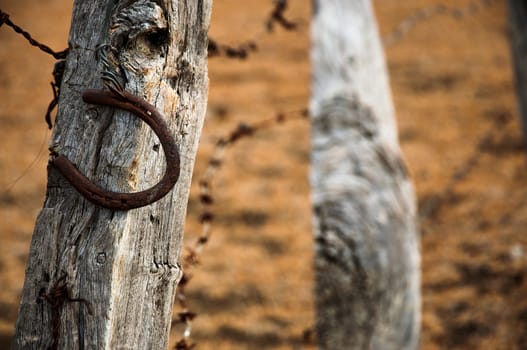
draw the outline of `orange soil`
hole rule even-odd
[[[423,308],[422,349],[527,349],[527,236],[523,233],[527,222],[527,170],[514,97],[504,4],[500,3],[462,21],[441,15],[416,25],[402,41],[386,50],[403,150],[411,171],[422,208],[441,197],[453,174],[467,163],[485,134],[493,130],[490,139],[479,148],[477,160],[463,179],[458,181],[433,215],[422,220]],[[244,140],[227,152],[225,163],[214,182],[216,220],[212,237],[188,287],[187,297],[192,310],[198,313],[192,334],[200,349],[293,349],[303,330],[313,324],[311,219],[308,182],[309,126],[305,121],[294,121]],[[42,119],[51,96],[50,81],[53,61],[4,26],[0,30],[0,134],[3,140],[0,155],[0,317],[0,349],[8,348],[14,327],[34,221],[44,198],[46,181],[47,143],[50,135]],[[309,94],[309,7],[306,0],[290,0],[289,18],[301,20],[302,26],[298,32],[284,33],[283,29],[259,38],[259,51],[243,62],[217,58],[210,61],[210,89],[209,110],[196,166],[195,180],[202,175],[216,139],[231,130],[239,121],[251,122],[270,117],[281,111],[301,109],[307,105]],[[71,1],[51,0],[37,2],[0,0],[0,8],[11,14],[12,20],[58,51],[66,46],[71,8]],[[216,1],[210,35],[222,43],[237,44],[260,32],[272,1],[254,1],[222,0]],[[414,10],[434,4],[435,0],[379,1],[375,2],[382,34],[386,34]],[[201,231],[197,218],[200,212],[197,187],[193,184],[186,230],[189,245]],[[442,1],[451,6],[467,5],[469,1]],[[181,335],[180,327],[173,328],[172,343]]]

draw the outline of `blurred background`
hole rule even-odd
[[[527,164],[516,105],[505,4],[501,1],[375,0],[375,5],[381,34],[385,38],[387,59],[402,148],[411,172],[419,200],[422,237],[423,349],[527,349],[527,206]],[[215,221],[211,241],[207,244],[186,291],[188,307],[199,315],[193,322],[192,337],[200,349],[313,349],[308,331],[314,322],[311,226],[308,173],[310,145],[308,121],[298,119],[258,133],[230,148],[213,184]],[[186,227],[186,241],[189,246],[201,232],[198,181],[203,175],[217,139],[228,134],[239,122],[249,123],[275,116],[278,112],[303,109],[308,106],[310,73],[309,50],[310,7],[307,0],[290,0],[285,16],[299,25],[294,32],[277,27],[270,33],[265,33],[265,23],[273,7],[272,0],[215,0],[210,36],[220,43],[234,46],[257,38],[258,50],[242,61],[219,57],[210,58],[210,92],[207,117],[196,165]],[[30,45],[7,26],[0,27],[0,313],[0,349],[10,348],[34,222],[45,196],[49,132],[43,118],[52,96],[50,84],[54,60]],[[0,0],[0,8],[11,15],[11,20],[57,51],[66,48],[72,2],[63,0],[15,1]],[[182,327],[173,327],[171,344],[181,337]]]

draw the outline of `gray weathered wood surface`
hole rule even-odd
[[[79,195],[52,166],[48,166],[48,185],[46,198],[37,220],[31,246],[15,336],[14,349],[46,349],[52,345],[55,319],[51,305],[44,300],[37,301],[39,294],[48,293],[54,283],[64,275],[71,298],[83,298],[91,304],[93,316],[84,303],[66,301],[59,311],[59,349],[166,349],[171,319],[171,312],[176,285],[181,275],[179,261],[183,226],[193,165],[205,112],[208,88],[207,65],[207,36],[212,0],[136,0],[100,0],[82,1],[76,0],[74,6],[69,43],[71,48],[63,77],[57,122],[52,135],[51,147],[68,157],[85,174],[97,184],[114,191],[132,192],[150,187],[158,181],[164,170],[164,157],[157,138],[145,124],[129,113],[106,107],[88,105],[81,101],[81,92],[87,88],[101,88],[101,64],[95,53],[97,45],[111,43],[117,50],[113,60],[126,74],[126,90],[144,98],[164,114],[180,146],[181,170],[179,181],[169,195],[153,205],[128,211],[114,211],[94,206]]]
[[[418,347],[420,316],[420,266],[418,233],[416,228],[414,191],[401,156],[384,56],[371,3],[367,0],[314,0],[314,15],[312,27],[312,55],[313,73],[311,107],[312,123],[312,167],[311,174],[314,217],[317,322],[316,327],[319,348],[326,350],[374,349],[414,349]]]
[[[527,2],[524,0],[508,0],[508,11],[510,31],[510,38],[512,51],[512,55],[514,63],[514,72],[518,99],[518,103],[524,138],[527,139]]]

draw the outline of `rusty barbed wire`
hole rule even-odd
[[[509,114],[502,114],[496,118],[492,124],[484,134],[478,139],[472,152],[460,166],[454,171],[447,184],[442,191],[426,204],[420,212],[421,219],[436,215],[443,205],[453,196],[456,186],[468,177],[475,169],[478,164],[481,157],[489,147],[493,140],[502,132],[503,128],[514,118]]]
[[[191,347],[184,348],[183,346],[193,344],[190,339],[192,327],[192,320],[197,316],[195,312],[190,311],[186,302],[186,298],[185,289],[192,277],[190,272],[194,266],[198,265],[204,248],[209,241],[212,233],[212,223],[214,219],[214,215],[212,207],[214,203],[212,192],[212,183],[215,175],[223,163],[226,148],[235,144],[242,139],[249,137],[260,131],[271,128],[275,125],[294,120],[306,119],[309,114],[307,109],[302,109],[276,114],[274,117],[250,124],[246,123],[240,123],[225,137],[219,138],[215,145],[213,153],[208,162],[204,173],[199,182],[199,199],[202,209],[199,219],[202,229],[200,234],[192,246],[186,246],[186,253],[183,258],[183,276],[177,288],[176,295],[176,300],[178,303],[181,311],[177,313],[178,317],[172,324],[184,324],[185,326],[182,339],[177,344],[176,349],[191,349]]]
[[[497,3],[500,0],[476,0],[462,7],[450,7],[444,4],[438,4],[418,9],[399,22],[391,32],[383,36],[382,40],[385,47],[390,47],[401,41],[415,26],[436,16],[447,16],[457,20],[462,20],[467,17],[475,15]]]
[[[470,154],[455,170],[442,190],[433,195],[421,203],[419,211],[419,220],[422,222],[431,218],[435,218],[444,205],[450,201],[454,196],[456,186],[462,182],[474,171],[478,164],[480,159],[494,139],[495,139],[513,119],[511,113],[499,113],[494,118],[492,123],[487,129],[479,138]]]
[[[309,115],[306,109],[285,113],[279,113],[273,118],[250,124],[241,123],[225,138],[220,138],[217,142],[212,156],[209,161],[204,175],[199,182],[200,193],[199,198],[203,210],[199,218],[202,228],[201,234],[191,247],[186,247],[186,253],[183,259],[183,276],[177,288],[176,297],[180,310],[172,324],[184,324],[183,337],[176,343],[175,350],[189,350],[197,345],[191,341],[192,325],[192,320],[198,315],[189,310],[186,301],[185,289],[192,277],[189,272],[193,266],[197,266],[204,247],[209,240],[212,230],[212,222],[214,218],[212,207],[214,201],[211,192],[212,180],[222,163],[224,152],[227,147],[234,144],[241,139],[252,135],[256,132],[299,116],[305,118]],[[285,12],[288,6],[288,0],[274,0],[274,6],[265,23],[265,29],[258,33],[250,40],[237,46],[233,46],[222,44],[209,37],[208,52],[208,58],[220,56],[236,59],[246,59],[249,54],[258,50],[258,42],[264,34],[272,33],[275,23],[288,31],[296,30],[299,23],[288,20],[285,16]]]
[[[197,315],[189,310],[185,293],[185,289],[193,276],[188,272],[194,267],[199,264],[204,248],[211,238],[214,215],[212,208],[214,201],[211,188],[214,177],[223,163],[223,159],[227,147],[233,145],[240,139],[251,136],[258,131],[280,123],[288,119],[285,114],[279,114],[275,117],[252,125],[241,123],[225,138],[220,138],[217,142],[204,174],[199,183],[199,200],[203,209],[199,217],[202,228],[201,234],[191,247],[186,247],[187,251],[183,259],[184,274],[175,294],[181,310],[175,323],[186,324],[182,339],[176,345],[175,350],[185,350],[194,348],[196,344],[191,341],[192,321]],[[392,32],[382,38],[385,47],[391,46],[402,40],[411,29],[421,22],[439,15],[446,15],[458,20],[474,15],[495,4],[498,0],[477,0],[463,7],[455,8],[440,4],[418,10],[401,21]],[[491,128],[480,138],[474,151],[469,157],[454,173],[445,188],[419,212],[421,221],[433,216],[452,195],[456,185],[465,179],[474,170],[488,143],[498,131],[497,125],[504,126],[511,118],[504,117],[496,119]],[[262,34],[272,32],[275,23],[287,30],[297,30],[297,24],[286,20],[283,14],[287,6],[287,1],[277,0],[275,6],[266,23],[266,31],[258,34],[254,39],[235,47],[219,44],[209,37],[209,57],[222,56],[233,58],[244,59],[248,57],[250,52],[258,51],[257,41]],[[306,327],[294,346],[296,350],[314,343],[315,334],[314,327]],[[308,117],[307,108],[296,112],[297,116]]]
[[[286,113],[280,113],[272,118],[252,124],[240,123],[228,136],[217,141],[213,155],[209,161],[204,175],[199,184],[200,192],[199,199],[203,209],[199,219],[202,226],[201,234],[193,245],[188,248],[183,260],[185,269],[184,275],[177,289],[176,299],[181,309],[173,323],[181,323],[185,325],[183,337],[176,345],[175,349],[182,350],[192,349],[197,345],[191,341],[192,323],[197,314],[188,309],[185,290],[192,276],[189,272],[199,263],[204,248],[210,240],[214,215],[212,208],[214,201],[212,193],[212,183],[215,175],[221,166],[226,149],[240,140],[259,131],[290,120],[306,118],[308,114],[306,109]],[[474,171],[489,144],[498,134],[503,126],[512,120],[510,115],[497,118],[489,129],[480,138],[471,154],[452,175],[446,186],[437,195],[424,205],[420,213],[421,220],[432,218],[453,195],[456,187]],[[462,20],[471,15],[475,15],[497,3],[497,0],[476,0],[463,7],[455,8],[440,4],[420,9],[405,18],[388,34],[383,37],[384,47],[389,47],[404,39],[407,34],[418,24],[440,15],[449,16],[456,20]],[[222,56],[229,58],[245,59],[259,48],[257,43],[261,36],[273,32],[275,25],[287,30],[298,30],[298,22],[289,21],[284,14],[287,7],[287,0],[275,0],[275,5],[268,17],[263,31],[255,35],[253,39],[236,46],[223,45],[209,37],[209,57]],[[67,301],[74,302],[84,302],[89,309],[89,305],[84,299],[70,299],[64,279],[60,278],[51,289],[50,294],[42,294],[40,297],[51,305],[54,313]],[[0,27],[5,23],[34,46],[58,59],[65,59],[69,49],[57,52],[34,39],[30,34],[12,22],[8,14],[0,10]],[[307,328],[301,339],[313,338],[312,328]],[[59,316],[54,316],[54,324]],[[52,111],[48,108],[48,114]]]
[[[185,258],[185,262],[189,265],[194,265],[199,262],[199,256],[201,255],[203,247],[208,241],[210,237],[211,229],[210,225],[213,221],[214,217],[211,207],[214,202],[211,187],[214,176],[222,164],[226,147],[233,145],[241,139],[253,135],[257,132],[294,119],[306,119],[309,113],[307,109],[302,109],[283,113],[278,113],[275,117],[267,119],[251,124],[239,123],[233,131],[231,131],[227,137],[220,138],[216,143],[215,149],[212,156],[209,161],[204,174],[199,183],[200,193],[200,202],[203,208],[202,212],[199,219],[203,226],[201,235],[197,240],[192,248],[187,248],[188,252]]]
[[[288,6],[288,0],[275,0],[275,5],[266,23],[266,27],[268,32],[272,32],[274,29],[274,25],[277,24],[286,30],[294,30],[298,27],[298,23],[287,19],[285,16],[285,12]]]
[[[42,51],[51,55],[56,59],[63,59],[67,56],[69,49],[67,48],[64,50],[57,52],[52,49],[47,45],[43,44],[36,40],[26,31],[22,29],[22,28],[11,21],[8,14],[0,9],[0,28],[4,23],[12,28],[16,33],[20,34],[33,46],[37,47]]]
[[[65,65],[65,59],[69,51],[69,48],[59,52],[55,51],[48,46],[35,40],[29,33],[11,21],[8,14],[0,9],[0,28],[4,23],[12,28],[15,32],[20,34],[33,46],[37,47],[42,51],[49,54],[58,60],[54,66],[53,73],[54,81],[50,82],[52,90],[53,97],[48,106],[45,116],[45,120],[50,130],[52,127],[51,114],[57,105],[60,92],[60,86]]]
[[[37,298],[36,302],[41,303],[43,299],[50,305],[52,314],[51,316],[52,326],[52,343],[49,348],[50,350],[54,350],[58,349],[61,334],[60,332],[62,308],[66,302],[83,304],[86,308],[89,315],[93,315],[93,309],[90,302],[88,300],[81,298],[71,298],[67,280],[67,274],[63,272],[62,276],[55,281],[47,293],[44,287],[41,289]]]
[[[219,56],[223,56],[229,58],[240,59],[242,60],[247,58],[251,52],[256,52],[258,47],[255,41],[249,41],[240,45],[236,47],[218,43],[217,41],[209,37],[208,40],[208,58]]]
[[[288,0],[275,0],[273,9],[272,10],[266,19],[264,29],[254,35],[253,38],[235,46],[223,44],[208,36],[208,56],[209,58],[221,56],[228,58],[244,60],[252,53],[256,52],[258,49],[258,43],[261,39],[263,35],[273,33],[276,24],[287,31],[292,31],[297,29],[300,23],[297,21],[293,21],[286,18],[285,13],[288,6]]]

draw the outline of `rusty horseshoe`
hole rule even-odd
[[[159,139],[165,155],[166,163],[165,173],[160,181],[152,187],[142,191],[131,193],[122,193],[106,190],[95,184],[82,174],[65,156],[52,152],[52,158],[51,162],[67,180],[82,196],[96,205],[115,210],[128,210],[145,206],[155,202],[165,196],[174,186],[179,178],[180,168],[180,159],[178,147],[163,116],[153,106],[143,99],[123,90],[119,92],[95,89],[86,89],[82,95],[83,102],[93,104],[114,107],[131,112],[147,123]]]

